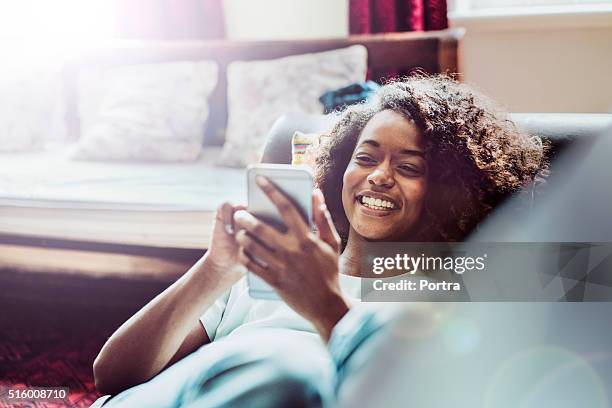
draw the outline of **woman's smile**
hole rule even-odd
[[[391,214],[392,212],[397,211],[401,208],[395,199],[387,195],[371,191],[366,191],[357,195],[356,200],[359,203],[364,214],[374,216],[386,216]]]

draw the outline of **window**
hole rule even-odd
[[[449,0],[448,7],[450,14],[466,14],[478,13],[491,14],[505,14],[509,12],[537,13],[552,12],[568,12],[588,9],[593,10],[601,10],[612,9],[612,0]]]
[[[448,6],[450,25],[466,27],[470,31],[491,31],[536,30],[575,28],[607,28],[612,27],[612,0],[449,0]]]

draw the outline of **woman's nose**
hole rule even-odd
[[[382,187],[387,189],[393,187],[394,183],[393,173],[391,169],[387,166],[378,166],[368,175],[367,180],[371,185],[376,186]]]

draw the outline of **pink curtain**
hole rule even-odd
[[[440,30],[448,27],[446,0],[349,0],[350,28],[350,34],[360,34],[413,31]]]
[[[174,40],[212,38],[223,38],[225,34],[222,4],[222,0],[129,0],[129,1],[116,1],[116,37],[123,38],[157,40]]]

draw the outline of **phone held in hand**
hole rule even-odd
[[[279,164],[259,164],[249,166],[247,170],[247,181],[248,211],[259,219],[282,231],[287,229],[276,206],[260,188],[256,182],[257,176],[264,176],[288,197],[302,214],[307,224],[311,227],[312,213],[312,195],[314,180],[313,174],[308,167]],[[257,299],[280,300],[274,289],[258,276],[251,272],[247,272],[247,279],[250,296]]]

